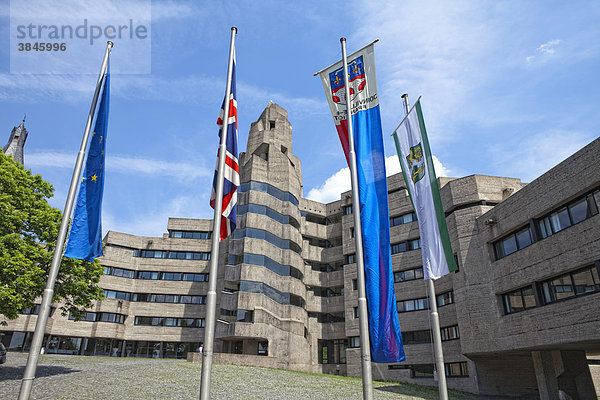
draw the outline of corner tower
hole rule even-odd
[[[19,126],[13,127],[7,144],[3,148],[4,154],[13,156],[14,160],[24,165],[23,149],[28,135],[28,132],[24,126],[25,117],[22,122]]]
[[[224,289],[222,293],[216,336],[221,340],[222,352],[266,356],[271,360],[271,365],[281,368],[306,370],[310,368],[310,347],[306,336],[308,321],[306,306],[306,288],[304,284],[305,265],[302,255],[302,235],[300,231],[301,218],[299,204],[302,197],[302,180],[300,160],[292,154],[292,127],[283,108],[270,101],[259,119],[251,125],[246,153],[240,153],[240,172],[241,184],[238,205],[238,225],[228,245],[228,262],[224,269]]]

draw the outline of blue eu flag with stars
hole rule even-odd
[[[78,199],[64,256],[66,257],[85,260],[93,262],[95,258],[103,255],[102,243],[101,209],[103,190],[105,165],[105,147],[107,132],[109,101],[109,73],[107,68],[100,105],[87,157],[84,173],[79,192]]]

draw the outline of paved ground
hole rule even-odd
[[[201,364],[179,360],[44,355],[40,357],[37,378],[34,384],[32,399],[97,399],[198,399]],[[360,379],[328,375],[311,374],[256,367],[224,365],[213,366],[211,397],[215,399],[274,399],[297,400],[320,399],[362,399],[362,385]],[[27,354],[10,352],[6,364],[0,365],[0,399],[17,399]],[[374,399],[438,399],[437,390],[413,385],[384,382],[375,382]],[[451,391],[450,399],[475,400],[475,396]]]

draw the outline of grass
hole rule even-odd
[[[198,398],[199,392],[201,364],[179,360],[43,355],[40,360],[32,398],[39,399],[186,399]],[[211,388],[211,399],[280,399],[293,400],[322,399],[362,399],[362,382],[360,378],[290,371],[250,366],[213,364]],[[430,388],[412,384],[389,382],[374,382],[374,399],[439,399],[437,388]],[[17,398],[27,353],[8,353],[8,362],[0,367],[0,386],[2,390],[2,398]],[[450,391],[450,399],[472,400],[478,397],[466,393]]]

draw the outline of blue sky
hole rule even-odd
[[[112,79],[103,218],[104,229],[151,236],[166,232],[167,217],[212,218],[208,203],[217,147],[216,120],[224,92],[230,26],[240,28],[236,43],[240,150],[245,150],[249,128],[271,99],[288,110],[294,137],[293,153],[303,162],[304,195],[323,202],[338,200],[340,191],[349,189],[345,161],[319,78],[312,74],[340,59],[339,37],[346,36],[350,53],[378,37],[375,54],[387,157],[395,153],[390,134],[404,116],[400,94],[407,92],[413,101],[420,95],[433,152],[438,159],[438,174],[458,177],[476,173],[516,177],[528,182],[599,136],[600,114],[597,110],[600,103],[600,2],[506,1],[396,1],[302,2],[257,0],[218,2],[152,1],[151,74],[113,74]],[[10,74],[9,40],[4,40],[0,53],[0,145],[4,145],[12,128],[27,114],[26,128],[30,131],[25,153],[25,165],[57,188],[51,204],[62,209],[97,77],[91,74],[46,75]],[[6,39],[10,34],[9,1],[0,0],[0,35]],[[103,53],[95,50],[88,55],[98,67]],[[396,159],[388,159],[388,173],[400,170]],[[112,53],[113,64],[121,57],[118,41]],[[119,2],[134,10],[138,1]]]

